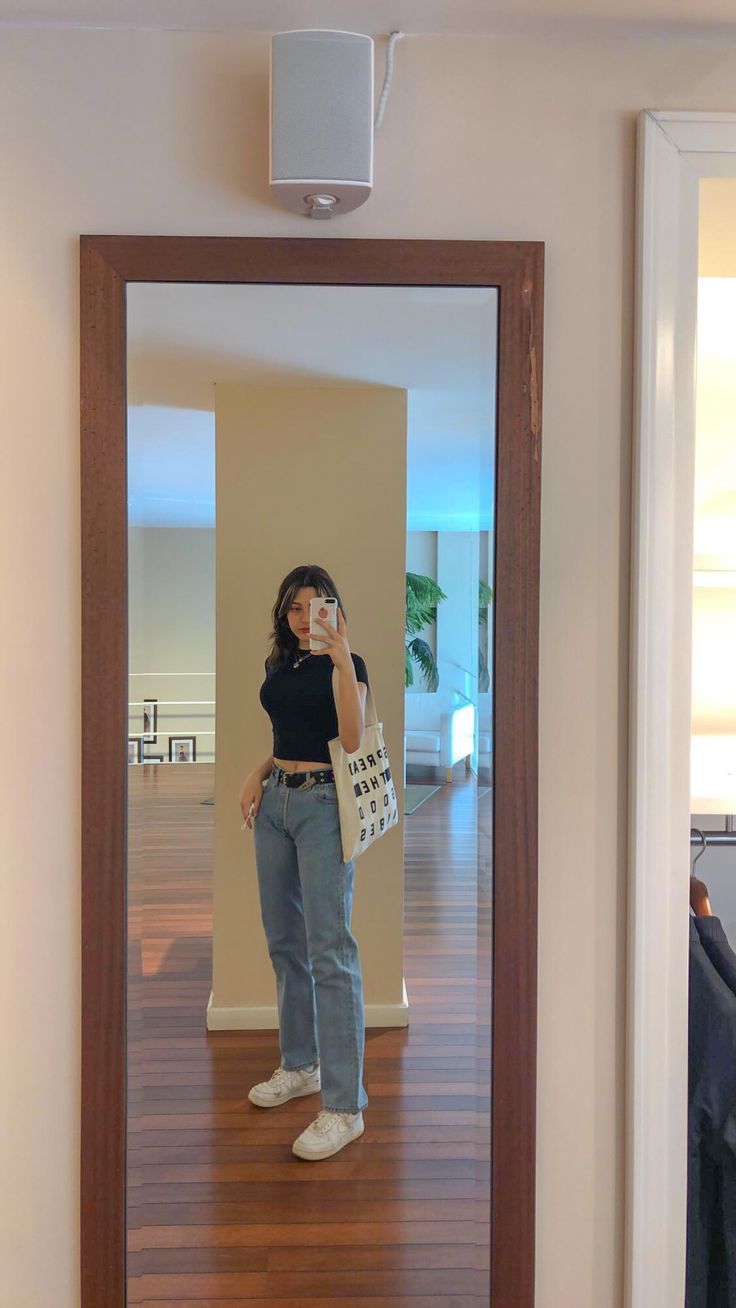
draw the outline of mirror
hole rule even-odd
[[[130,283],[127,295],[128,665],[127,1301],[242,1298],[268,1302],[412,1294],[427,1302],[489,1302],[491,1217],[481,1197],[490,1184],[492,713],[497,291],[487,286],[197,285]],[[339,666],[346,734],[367,683],[382,725],[398,822],[358,857],[342,861],[341,825],[347,821],[327,742],[335,735],[332,667]],[[308,599],[318,594],[338,596],[341,618],[333,653],[310,651]],[[361,748],[345,734],[347,755],[359,758]],[[242,825],[254,796],[259,812]],[[281,662],[265,667],[273,646]]]
[[[534,1293],[536,1054],[538,643],[543,245],[529,242],[94,236],[80,238],[82,625],[82,988],[81,1255],[83,1308],[221,1301],[340,1303],[361,1298],[532,1308]],[[326,658],[305,649],[303,606],[317,590],[335,592],[343,617]],[[351,1121],[364,1127],[318,1158],[293,1147],[315,1120]],[[397,816],[363,851],[354,842],[374,818],[376,786]],[[276,617],[290,662],[278,683],[266,667]],[[296,1076],[304,1092],[263,1105],[258,1096]],[[309,564],[280,619],[282,582]],[[303,953],[293,948],[301,912]]]

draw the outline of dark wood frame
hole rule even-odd
[[[153,710],[152,715],[153,723],[153,729],[150,735],[146,735],[145,730],[142,734],[143,744],[154,744],[158,743],[158,699],[150,698],[144,698],[143,704],[153,704]]]
[[[188,740],[192,742],[192,763],[196,762],[196,735],[188,735],[183,733],[169,736],[168,742],[169,762],[175,762],[173,755],[173,740]]]
[[[127,678],[126,283],[145,282],[495,286],[499,295],[493,727],[494,793],[493,876],[491,1282],[491,1308],[533,1308],[534,1273],[537,962],[538,585],[540,503],[543,276],[544,246],[537,242],[97,236],[80,237],[81,285],[82,744],[82,1001],[81,1308],[126,1308],[126,1198]]]

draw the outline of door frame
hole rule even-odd
[[[494,286],[498,291],[495,595],[493,717],[493,927],[491,1087],[491,1308],[533,1308],[534,1292],[535,1153],[537,1021],[538,666],[542,347],[544,244],[537,242],[85,235],[80,238],[81,306],[82,771],[82,1048],[81,1237],[82,1308],[126,1308],[126,1058],[128,625],[127,606],[126,290],[127,282],[180,282],[383,285]]]
[[[625,1308],[668,1308],[684,1302],[686,1244],[691,678],[695,402],[699,181],[703,177],[736,176],[736,114],[646,110],[639,115],[638,132],[636,319],[630,648],[627,1053]]]

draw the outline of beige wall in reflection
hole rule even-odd
[[[238,795],[245,775],[273,751],[271,722],[259,701],[272,609],[281,579],[299,563],[319,563],[332,575],[345,606],[349,647],[365,659],[395,778],[403,779],[404,663],[406,522],[406,391],[364,384],[307,385],[284,383],[216,385],[216,668],[217,672],[212,1010],[217,1026],[277,1026],[275,982],[261,922],[252,832],[242,831]],[[398,1025],[403,995],[403,821],[357,861],[352,927],[360,945],[368,1025],[372,1006],[395,1006]]]

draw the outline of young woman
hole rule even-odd
[[[281,1063],[269,1080],[253,1086],[248,1099],[264,1108],[322,1090],[323,1110],[292,1145],[296,1156],[314,1160],[331,1156],[364,1132],[363,1111],[369,1101],[362,1082],[364,1043],[363,990],[358,945],[350,930],[355,861],[343,862],[336,788],[327,741],[338,736],[346,752],[356,752],[363,738],[367,675],[364,659],[349,650],[344,611],[335,585],[326,570],[313,565],[297,567],[282,580],[272,614],[272,649],[265,663],[266,676],[259,697],[273,724],[274,753],[247,776],[239,797],[245,823],[254,833],[262,921],[277,983]],[[317,595],[335,596],[338,602],[338,631],[322,621],[312,634],[327,643],[321,651],[309,650],[309,599]],[[336,705],[332,682],[333,667],[339,668]]]

